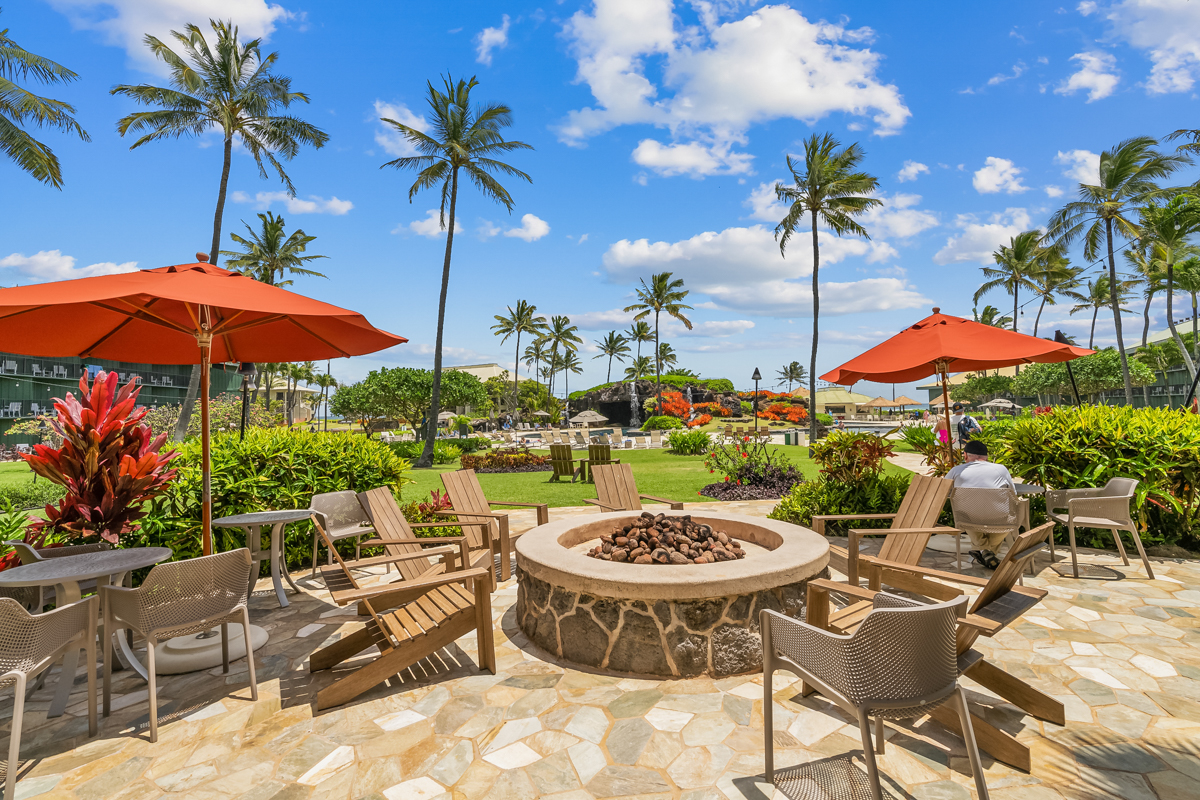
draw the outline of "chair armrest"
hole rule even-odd
[[[503,506],[517,507],[532,508],[536,508],[544,506],[548,506],[548,504],[540,503],[523,503],[494,501],[488,501],[490,506],[494,506],[498,505]]]
[[[813,515],[812,520],[839,520],[862,519],[894,519],[898,513],[890,513],[888,514],[848,514],[826,515]]]
[[[845,595],[869,601],[873,601],[877,591],[824,579],[815,579],[809,581],[809,586],[831,592]]]
[[[859,536],[872,536],[898,534],[938,534],[963,533],[960,529],[947,526],[938,526],[929,528],[913,528],[899,529],[895,528],[887,529],[851,529],[853,533]]]
[[[452,516],[461,517],[484,517],[498,519],[507,516],[508,513],[487,511],[464,512],[452,511],[438,511],[434,512],[435,516],[446,517]]]
[[[403,604],[427,594],[429,590],[445,585],[472,580],[481,580],[490,581],[492,576],[490,571],[484,568],[471,568],[396,584],[371,587],[339,594],[338,600],[341,605],[347,605],[353,602],[368,601],[376,613]]]
[[[683,506],[683,502],[641,494],[638,498],[668,505],[674,510],[682,510]]]
[[[391,556],[387,555],[362,558],[345,564],[348,569],[377,565],[393,563],[430,557],[435,555],[458,554],[458,549],[452,545],[442,545],[437,547]]]
[[[1070,518],[1081,517],[1097,517],[1119,522],[1131,522],[1130,497],[1107,497],[1075,498],[1069,499],[1067,503]]]
[[[622,509],[620,509],[613,506],[609,506],[602,503],[597,499],[584,498],[583,502],[594,505],[598,506],[609,511],[618,511]]]
[[[98,584],[98,595],[104,608],[105,615],[125,623],[141,631],[143,623],[143,619],[140,596],[143,589],[118,586]]]
[[[872,565],[878,568],[911,573],[920,576],[940,579],[978,587],[988,586],[989,579],[957,573],[942,571],[911,565],[871,558]]]
[[[1057,490],[1047,489],[1045,493],[1047,511],[1057,508],[1067,508],[1070,499],[1098,497],[1103,495],[1103,488],[1081,488],[1079,489],[1063,489]]]
[[[466,526],[481,527],[489,525],[489,522],[447,522],[443,523],[410,523],[410,528],[449,528]],[[427,537],[419,537],[423,539]]]

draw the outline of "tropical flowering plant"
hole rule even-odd
[[[693,404],[693,409],[698,413],[709,414],[715,417],[725,417],[732,416],[733,412],[728,408],[720,403],[712,402],[702,402]]]
[[[894,445],[876,434],[845,431],[833,431],[823,439],[816,442],[811,447],[813,458],[821,467],[821,472],[827,480],[849,484],[856,484],[868,477],[873,477],[882,471],[886,459],[894,453]]]
[[[49,425],[62,442],[61,447],[36,444],[33,453],[22,455],[35,473],[67,489],[66,496],[56,505],[46,505],[46,520],[37,520],[29,527],[34,542],[41,544],[51,531],[81,539],[96,536],[113,543],[137,527],[136,521],[146,515],[141,505],[162,493],[178,473],[169,467],[177,452],[159,453],[168,436],[164,432],[155,437],[144,420],[148,410],[135,404],[141,389],[133,381],[118,390],[118,374],[101,370],[89,387],[86,373],[80,380],[80,397],[69,394],[55,402],[56,418],[48,419]]]
[[[732,441],[714,445],[706,457],[705,466],[713,474],[721,473],[723,481],[740,485],[751,485],[775,480],[781,473],[795,473],[796,480],[801,480],[799,474],[782,453],[759,441],[752,441],[749,436]]]
[[[686,424],[689,428],[700,427],[712,421],[713,417],[709,414],[705,413],[706,414],[700,414]]]

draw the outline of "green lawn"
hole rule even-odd
[[[28,465],[23,461],[18,461],[14,462],[0,462],[0,488],[5,487],[10,487],[30,483],[33,481],[34,476]]]
[[[720,480],[720,476],[710,474],[703,466],[704,456],[677,456],[665,450],[614,450],[614,457],[632,465],[639,489],[643,493],[683,502],[700,502],[710,499],[696,496],[704,485]],[[572,483],[568,480],[549,482],[550,472],[483,474],[478,475],[482,487],[489,499],[548,504],[554,507],[583,505],[583,499],[597,497],[591,484]],[[413,470],[407,474],[416,483],[405,485],[403,492],[405,500],[426,499],[433,489],[444,490],[439,474],[460,468],[456,463],[425,470]],[[807,448],[771,445],[771,450],[784,453],[808,479],[817,474],[818,468],[807,456]],[[902,468],[887,464],[886,472],[906,473]],[[534,451],[547,456],[549,451]],[[586,451],[576,451],[577,455]]]

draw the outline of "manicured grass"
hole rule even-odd
[[[0,462],[0,487],[8,487],[27,484],[33,482],[34,476],[28,465],[23,461],[16,461],[14,462]]]
[[[632,466],[639,490],[643,493],[683,502],[701,502],[711,500],[696,494],[704,485],[720,480],[720,476],[710,474],[703,466],[704,456],[677,456],[666,450],[615,450],[613,456]],[[555,507],[584,505],[583,498],[596,498],[595,488],[590,484],[572,483],[567,479],[549,483],[550,472],[479,474],[479,482],[490,500],[542,503]],[[404,486],[404,500],[421,500],[427,498],[432,490],[444,490],[440,477],[441,473],[458,469],[460,465],[456,463],[425,470],[412,470],[407,475],[416,482]],[[792,446],[770,446],[772,450],[782,452],[809,479],[818,473],[817,465],[807,457],[807,448]],[[885,471],[904,473],[902,468],[888,464]],[[549,451],[534,451],[547,456]],[[586,451],[575,451],[582,454],[586,457]]]

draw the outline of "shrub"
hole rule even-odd
[[[816,416],[817,421],[825,426],[829,426],[833,425],[833,419],[831,414],[825,413],[818,413]]]
[[[461,461],[462,469],[472,469],[481,473],[506,473],[548,471],[552,469],[549,457],[533,454],[523,447],[501,449],[482,455],[463,455]]]
[[[702,387],[715,393],[734,393],[734,384],[728,379],[698,379],[679,375],[663,374],[661,378],[663,386],[673,386],[683,391],[688,385]],[[615,381],[598,385],[591,388],[570,393],[569,399],[574,400],[582,398],[585,394],[603,389],[609,386],[621,384],[628,381]],[[650,375],[642,379],[653,382],[654,376]]]
[[[236,433],[219,433],[212,438],[212,481],[213,517],[276,509],[306,508],[314,494],[346,490],[359,492],[388,485],[398,497],[411,465],[382,443],[363,436],[272,428],[247,430],[244,442]],[[190,440],[179,446],[176,478],[164,494],[153,500],[136,544],[144,546],[171,546],[177,559],[200,556],[200,518],[201,506],[200,441]],[[287,564],[297,568],[311,557],[311,522],[288,524],[284,546]],[[213,529],[222,550],[244,546],[244,533],[240,530]]]
[[[479,436],[456,440],[453,445],[461,450],[462,453],[474,453],[481,450],[488,450],[492,445],[492,440],[486,437]]]
[[[452,444],[445,441],[435,441],[433,463],[438,464],[449,464],[459,459],[463,452],[458,445],[458,441],[471,441],[469,440],[458,440]],[[399,457],[412,461],[418,459],[424,450],[425,442],[421,441],[391,442],[386,445]]]
[[[709,414],[701,414],[686,423],[688,428],[693,428],[700,427],[707,424],[712,421],[713,417]]]
[[[945,476],[951,466],[947,458],[947,451],[945,443],[938,440],[935,431],[931,428],[920,425],[915,425],[902,429],[901,438],[915,451],[924,457],[924,463],[932,468],[934,476]]]
[[[754,414],[754,410],[753,403],[744,400],[740,402],[741,411],[744,416],[751,416]]]
[[[854,513],[883,514],[896,512],[911,481],[911,474],[872,474],[853,485],[830,480],[823,476],[797,484],[787,493],[769,515],[771,518],[811,528],[813,514],[849,514]],[[850,520],[846,521],[827,521],[826,535],[838,535],[849,527],[862,528],[882,528],[890,525],[890,520]]]
[[[646,420],[641,429],[643,431],[680,429],[684,427],[684,423],[680,419],[669,416],[653,416]]]
[[[812,457],[821,468],[821,473],[829,480],[839,483],[854,484],[881,472],[887,457],[893,455],[894,449],[893,444],[874,434],[845,431],[834,431],[811,446]]]
[[[46,480],[32,481],[4,487],[0,487],[0,505],[7,502],[19,510],[39,509],[48,504],[56,503],[65,496],[66,491],[64,487]]]
[[[662,410],[664,414],[670,416],[680,419],[686,419],[689,415],[691,411],[691,406],[680,392],[664,392],[662,395]]]
[[[705,466],[713,474],[719,473],[724,477],[720,483],[706,485],[700,494],[722,500],[733,499],[759,499],[780,497],[797,483],[803,481],[803,477],[785,456],[761,443],[753,443],[745,438],[739,442],[713,445],[705,460]],[[754,491],[730,489],[726,486],[741,487],[754,487]]]
[[[705,413],[717,417],[725,417],[732,416],[732,411],[722,404],[715,402],[703,402],[693,404],[693,409],[699,413]]]
[[[712,445],[711,437],[705,432],[701,431],[672,431],[668,437],[668,443],[671,450],[675,453],[681,455],[704,455]]]
[[[242,407],[242,399],[240,393],[224,393],[210,400],[210,430],[240,430]],[[156,435],[165,433],[168,437],[172,436],[181,408],[180,404],[160,405],[149,411],[144,420]],[[281,413],[268,412],[264,403],[248,403],[248,427],[270,427],[281,424],[283,420]],[[201,416],[198,411],[190,418],[186,436],[199,436],[201,431]]]
[[[456,517],[440,516],[436,512],[452,510],[452,504],[448,493],[434,489],[425,501],[411,501],[401,505],[401,511],[409,523],[416,523],[439,522],[445,523],[458,521]],[[414,528],[414,534],[419,537],[442,537],[463,535],[460,527],[439,527],[437,528]]]

